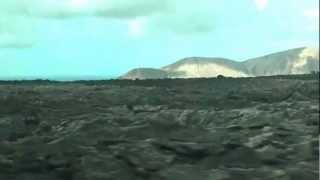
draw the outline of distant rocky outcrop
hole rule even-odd
[[[264,56],[248,60],[243,63],[247,68],[250,74],[250,75],[257,76],[284,75],[291,74],[302,74],[309,73],[313,71],[319,71],[319,50],[312,48],[296,48],[298,49],[293,49],[285,51]]]
[[[170,73],[171,77],[174,78],[184,78],[207,77],[217,77],[218,75],[222,75],[236,77],[244,77],[248,76],[248,73],[246,68],[242,63],[227,59],[221,58],[209,58],[193,57],[191,58],[187,58],[179,61],[173,64],[166,66],[162,69]]]
[[[120,79],[160,79],[169,78],[168,73],[165,71],[159,69],[149,68],[137,68],[130,71],[126,74],[120,77]]]
[[[227,77],[246,77],[278,75],[303,74],[307,74],[313,71],[319,71],[319,49],[303,47],[280,52],[240,62],[223,58],[210,58],[196,57],[186,58],[170,65],[168,65],[160,69],[146,68],[135,69],[120,77],[123,79],[152,79],[175,78],[202,78],[217,77],[219,74]]]

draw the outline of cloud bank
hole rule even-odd
[[[11,1],[3,0],[5,1],[0,3],[0,48],[26,48],[31,47],[34,43],[34,38],[32,30],[33,22],[33,20],[27,17],[20,15],[20,14],[24,12],[23,6],[19,6],[22,4],[18,4],[14,1],[16,0]]]
[[[178,0],[2,0],[0,4],[0,47],[28,47],[32,45],[34,40],[31,29],[33,25],[32,22],[39,18],[50,20],[51,19],[58,19],[62,20],[71,18],[86,17],[98,17],[106,20],[111,19],[115,19],[121,21],[127,21],[130,33],[134,35],[141,35],[144,26],[151,26],[151,29],[160,30],[164,30],[180,34],[199,33],[211,32],[214,27],[210,12],[212,10],[205,4],[212,4],[212,0],[202,0],[202,3],[192,0],[188,1]],[[136,20],[138,19],[146,19],[143,23]],[[200,3],[204,6],[199,6]]]
[[[62,21],[66,19],[89,17],[99,18],[106,21],[111,20],[123,21],[127,26],[129,36],[138,37],[150,32],[155,33],[162,33],[163,31],[180,35],[191,35],[208,33],[214,30],[216,26],[215,21],[215,5],[223,4],[223,0],[1,0],[0,5],[0,47],[13,48],[23,48],[30,47],[34,44],[36,37],[36,32],[33,31],[33,27],[39,19],[49,21],[53,19]],[[319,20],[318,7],[305,10],[304,14],[312,23],[312,28],[315,29],[315,23]],[[250,0],[250,3],[254,5],[260,11],[265,10],[269,7],[271,0]],[[226,6],[222,6],[224,11],[229,11],[232,4]],[[231,15],[237,16],[237,13],[230,12]]]
[[[130,0],[59,0],[61,1],[53,0],[30,0],[26,8],[29,14],[29,15],[41,17],[54,18],[68,18],[80,16],[95,16],[109,18],[116,18],[120,19],[133,18],[141,16],[149,16],[158,13],[165,12],[170,5],[169,0]]]

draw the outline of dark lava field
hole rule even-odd
[[[122,80],[64,82],[40,81],[0,81],[0,180],[319,180],[319,78],[311,75],[302,76],[287,76],[233,79],[233,78],[150,80],[138,80],[134,81]]]

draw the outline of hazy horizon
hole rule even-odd
[[[186,2],[181,0],[83,0],[3,0],[0,5],[0,79],[18,78],[23,79],[34,78],[85,78],[115,78],[134,68],[142,67],[159,68],[187,57],[221,57],[240,61],[294,48],[305,47],[319,47],[319,2],[315,0],[285,0],[281,1],[265,0],[242,0],[231,3],[221,0],[204,0],[200,1],[192,0]]]

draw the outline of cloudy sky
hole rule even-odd
[[[224,57],[240,61],[269,53],[304,46],[318,47],[319,29],[319,0],[176,0],[1,0],[0,7],[0,78],[21,77],[88,76],[117,76],[135,67],[161,67],[188,56]]]

